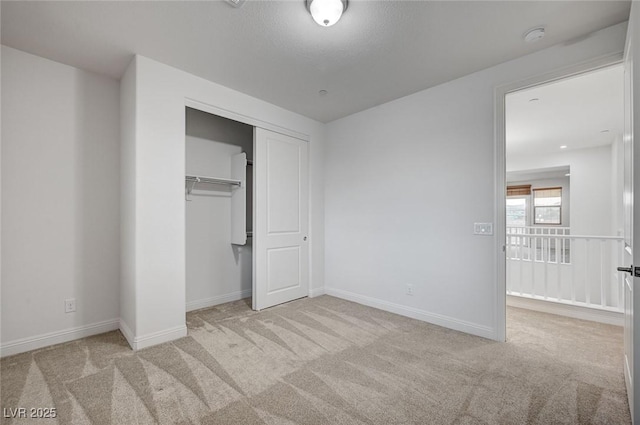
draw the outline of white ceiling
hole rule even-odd
[[[627,20],[631,2],[605,1],[365,1],[351,0],[347,11],[336,25],[326,28],[316,25],[306,10],[304,0],[274,1],[249,1],[237,9],[222,1],[156,1],[60,2],[3,1],[1,5],[1,35],[3,44],[80,68],[119,78],[135,52],[315,119],[327,122],[555,44],[571,40],[596,30]],[[525,30],[541,24],[547,25],[547,37],[535,44],[526,44],[521,40]],[[320,96],[318,90],[328,90],[328,95]]]
[[[570,166],[561,166],[559,167],[552,167],[534,170],[514,171],[510,171],[506,173],[506,178],[508,183],[525,182],[548,179],[552,179],[569,178],[566,174],[570,173]]]
[[[551,153],[564,151],[559,146],[567,146],[566,150],[587,148],[611,144],[615,137],[621,135],[623,130],[623,68],[619,65],[545,85],[539,86],[509,94],[506,98],[506,132],[507,156],[537,153]],[[530,99],[540,99],[535,102]]]

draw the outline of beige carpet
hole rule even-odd
[[[2,359],[1,364],[1,408],[56,407],[57,420],[2,420],[2,424],[18,423],[103,424],[471,424],[630,424],[622,371],[622,332],[620,328],[516,309],[509,309],[509,343],[500,344],[327,296],[296,301],[258,313],[252,312],[244,300],[188,314],[189,337],[133,353],[118,331]]]

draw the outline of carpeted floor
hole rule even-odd
[[[630,424],[622,370],[622,332],[621,328],[511,308],[509,312],[508,344],[497,343],[327,296],[299,300],[258,313],[251,311],[245,300],[187,314],[189,337],[133,353],[118,331],[1,359],[1,390],[2,424],[18,423],[103,424],[385,424]],[[4,418],[9,410],[21,407],[57,408],[57,420]]]

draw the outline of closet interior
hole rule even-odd
[[[252,296],[252,265],[253,245],[252,240],[253,204],[252,200],[253,186],[253,126],[190,108],[186,108],[186,135],[185,139],[186,159],[185,191],[186,217],[186,307],[189,311]]]

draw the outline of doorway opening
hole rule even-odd
[[[619,326],[623,325],[623,277],[615,269],[622,262],[624,246],[623,175],[623,68],[621,63],[507,93],[505,97],[506,217],[505,241],[507,326],[507,339],[512,337],[518,326],[511,326],[510,318],[515,317],[519,320],[529,316],[518,309],[547,313]]]
[[[185,190],[186,308],[187,312],[243,299],[250,307],[252,294],[253,246],[252,242],[253,204],[253,126],[187,107],[186,114],[185,155],[186,163]]]
[[[254,310],[261,310],[309,295],[309,215],[308,142],[304,139],[209,113],[199,109],[187,107],[185,119],[185,156],[186,312],[242,299]]]

